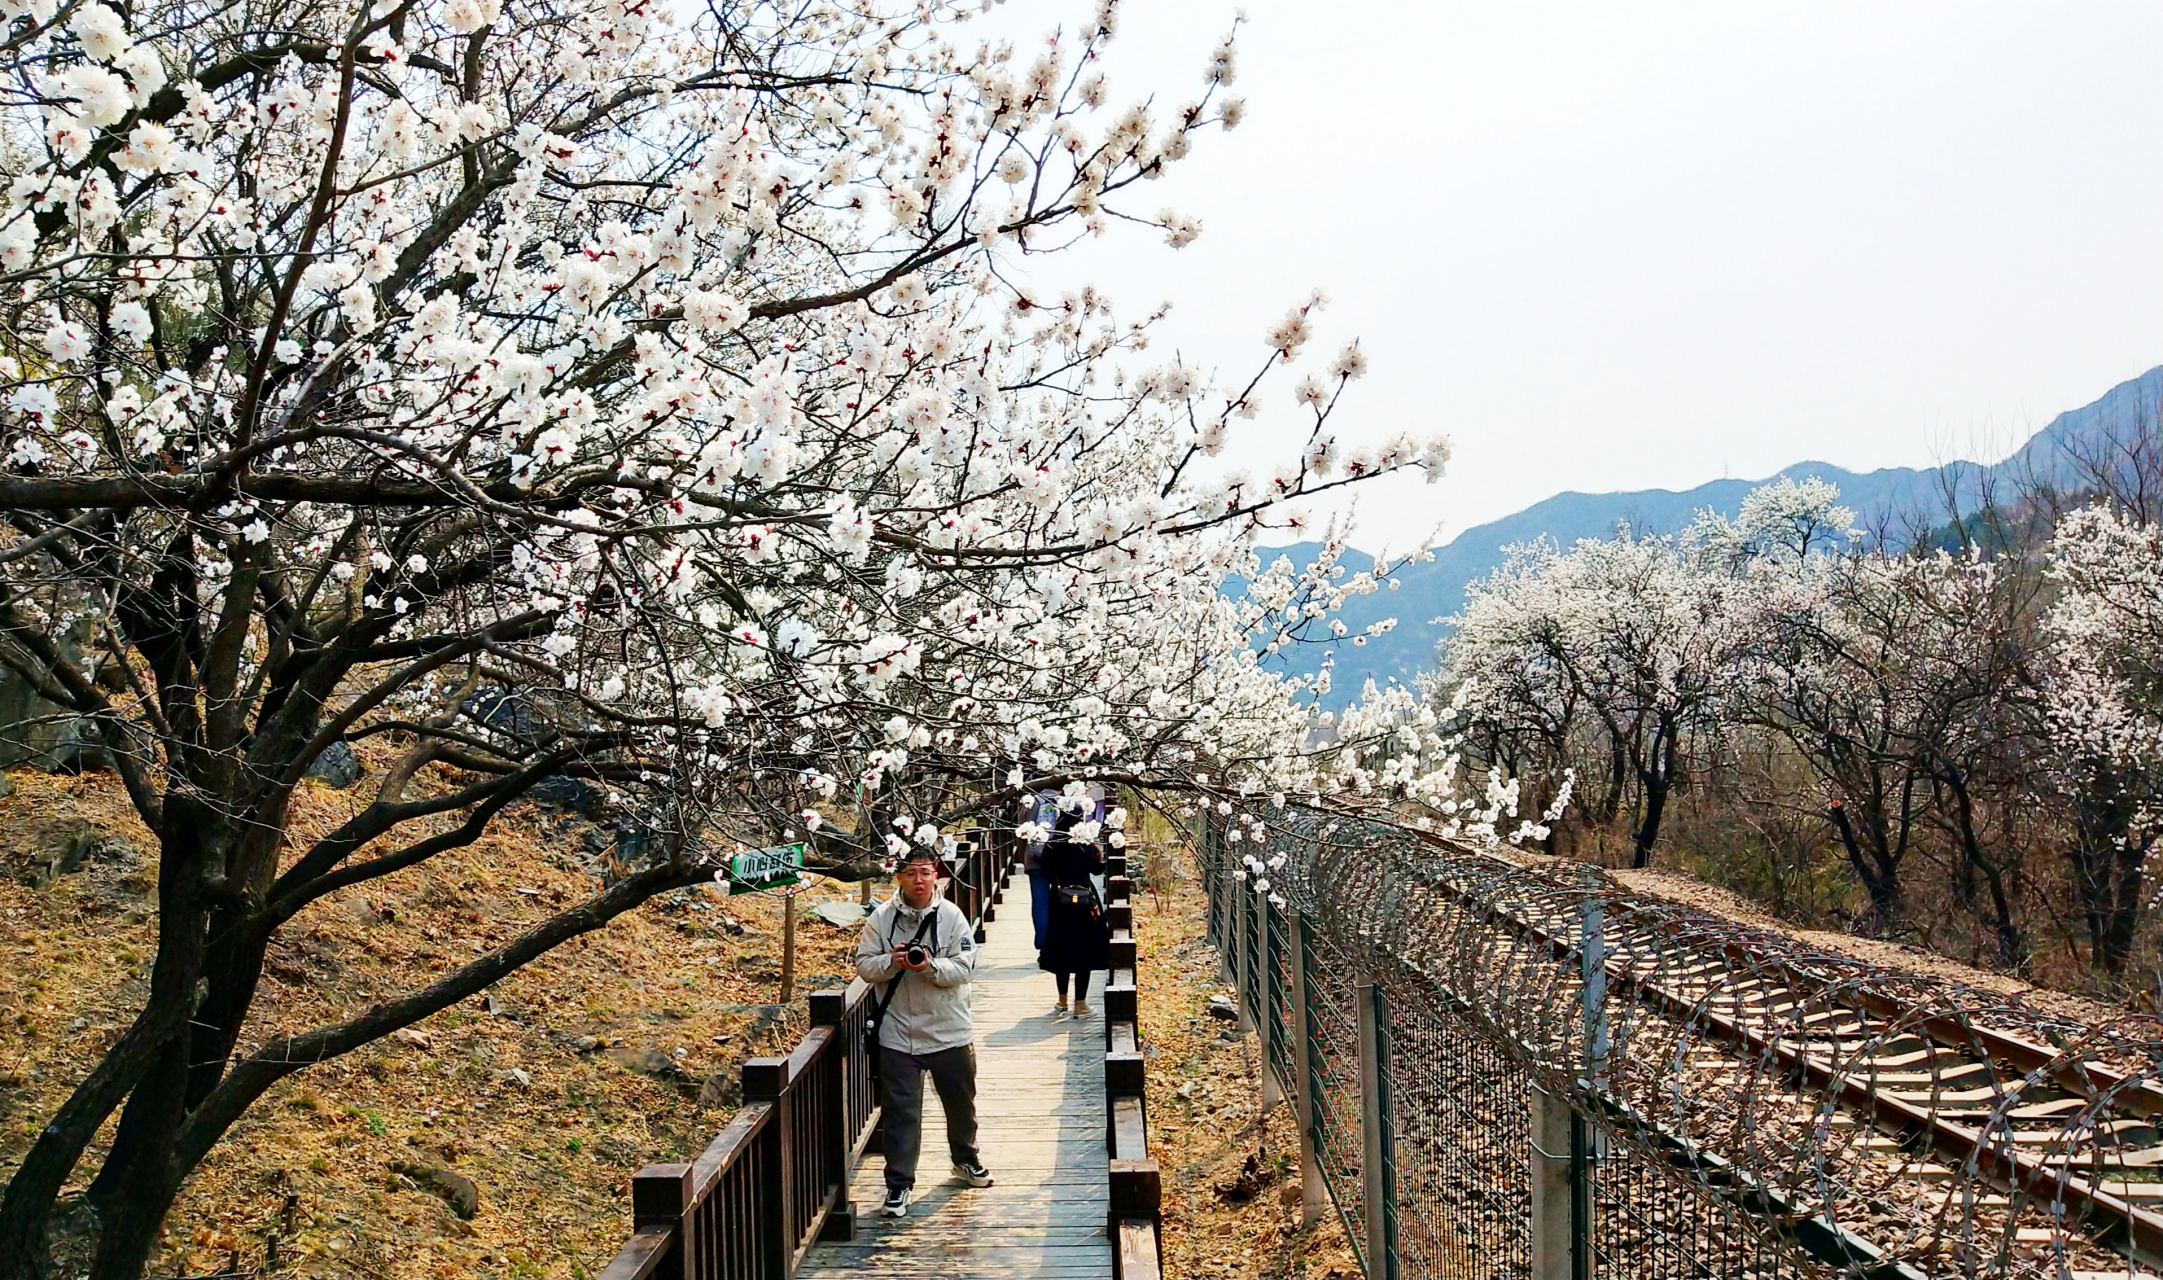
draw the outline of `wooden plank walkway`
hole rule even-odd
[[[971,988],[977,1050],[981,1158],[997,1180],[991,1188],[971,1189],[951,1175],[942,1111],[928,1079],[917,1184],[908,1217],[898,1220],[877,1216],[884,1193],[883,1161],[876,1149],[866,1153],[849,1190],[858,1215],[854,1241],[815,1245],[805,1258],[798,1280],[830,1280],[859,1275],[909,1276],[925,1280],[987,1280],[1022,1277],[1044,1280],[1106,1280],[1114,1274],[1106,1226],[1108,1199],[1103,1053],[1102,972],[1092,978],[1093,1014],[1085,1021],[1052,1018],[1053,979],[1036,968],[1026,880],[1018,874],[988,929]]]

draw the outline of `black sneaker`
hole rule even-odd
[[[964,1180],[969,1186],[979,1188],[992,1186],[994,1182],[993,1177],[979,1161],[970,1163],[957,1163],[953,1166],[955,1174]]]
[[[893,1218],[901,1218],[906,1216],[911,1195],[907,1189],[889,1188],[879,1211],[881,1216]]]

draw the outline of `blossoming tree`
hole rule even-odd
[[[2116,507],[2098,505],[2071,512],[2057,523],[2051,548],[2051,569],[2059,589],[2045,621],[2048,680],[2043,699],[2053,750],[2049,778],[2071,808],[2069,852],[2079,909],[2096,964],[2113,977],[2123,975],[2133,955],[2136,926],[2150,895],[2158,820],[2163,817],[2163,589],[2163,530]]]
[[[1328,425],[1337,394],[1364,366],[1356,345],[1277,396],[1272,379],[1313,341],[1314,303],[1293,308],[1233,383],[1140,357],[1148,336],[1088,289],[1052,298],[1008,282],[1014,258],[1137,221],[1184,245],[1200,225],[1139,198],[1209,128],[1237,123],[1232,42],[1214,51],[1195,101],[1169,112],[1111,103],[1102,69],[1116,5],[1026,54],[978,39],[950,6],[724,3],[693,9],[633,0],[380,0],[283,7],[8,0],[0,267],[17,300],[5,318],[0,659],[97,737],[159,846],[159,950],[139,1015],[41,1129],[0,1196],[0,1277],[40,1275],[53,1205],[104,1125],[115,1124],[84,1197],[97,1222],[95,1277],[139,1275],[180,1181],[273,1082],[441,1010],[653,895],[711,877],[710,848],[811,834],[824,865],[849,869],[978,814],[1010,821],[1010,796],[1088,776],[1174,790],[1322,790],[1302,708],[1256,653],[1317,622],[1344,590],[1324,570],[1260,569],[1250,547],[1298,498],[1406,466],[1440,467],[1447,445],[1401,438],[1345,452]],[[541,780],[568,774],[607,789],[654,832],[658,853],[581,904],[353,1019],[279,1038],[250,1029],[265,948],[311,907],[470,842]],[[322,839],[289,847],[288,809],[310,763],[340,743],[386,760],[352,817]],[[1259,476],[1211,461],[1266,396],[1310,425],[1308,448]],[[1232,571],[1260,577],[1278,613],[1218,593]]]
[[[1706,570],[1697,540],[1625,534],[1615,539],[1583,539],[1565,553],[1545,544],[1520,549],[1497,573],[1469,588],[1439,676],[1439,687],[1451,692],[1465,731],[1481,744],[1481,755],[1499,764],[1542,766],[1555,782],[1566,769],[1599,781],[1590,810],[1604,820],[1630,807],[1634,865],[1648,865],[1663,822],[1685,737],[1706,724],[1721,691],[1719,680],[1734,642],[1731,574]],[[1580,769],[1570,740],[1580,725],[1595,747]]]

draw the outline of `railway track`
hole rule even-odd
[[[1782,1071],[1870,1125],[1859,1139],[1886,1138],[1873,1149],[1906,1158],[1908,1176],[1937,1184],[1955,1181],[1965,1169],[1989,1181],[2000,1197],[2022,1192],[2035,1204],[2063,1205],[2097,1242],[2153,1266],[2163,1261],[2163,1181],[2149,1171],[2163,1169],[2162,1090],[2153,1083],[2052,1046],[1908,1004],[1777,962],[1773,973],[1739,943],[1728,943],[1713,957],[1678,965],[1670,955],[1629,935],[1588,944],[1580,923],[1548,915],[1517,922],[1527,938],[1560,960],[1582,965],[1587,945],[1599,946],[1608,997],[1637,1000],[1715,1040],[1778,1063]]]
[[[2163,1037],[2148,1023],[2079,1024],[1996,994],[1929,981],[1805,947],[1791,939],[1625,890],[1581,868],[1528,868],[1461,846],[1429,843],[1420,856],[1406,856],[1402,831],[1356,832],[1279,827],[1279,844],[1316,843],[1293,875],[1353,933],[1432,974],[1519,1047],[1545,1078],[1589,1095],[1672,1146],[1678,1142],[1755,1188],[1780,1216],[1831,1223],[1886,1275],[1984,1274],[2123,1278],[2134,1268],[2163,1268]]]

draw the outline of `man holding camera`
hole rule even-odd
[[[930,1073],[946,1116],[948,1142],[955,1173],[971,1186],[986,1187],[994,1181],[978,1159],[973,1032],[969,987],[976,957],[973,931],[963,911],[945,900],[939,889],[941,862],[931,849],[912,849],[895,869],[896,894],[871,912],[856,952],[857,973],[867,983],[882,988],[878,1037],[887,1196],[879,1211],[890,1218],[906,1216],[921,1143],[923,1074]]]

